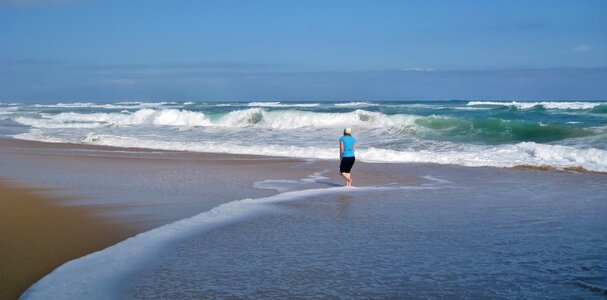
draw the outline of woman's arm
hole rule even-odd
[[[343,141],[340,141],[340,146],[339,155],[341,161],[342,157],[344,146]]]

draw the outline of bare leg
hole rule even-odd
[[[344,178],[345,184],[343,185],[347,186],[348,182],[348,178],[346,174],[348,173],[340,173],[340,175]]]
[[[345,186],[351,186],[351,183],[352,181],[350,173],[344,173],[346,172],[342,173],[341,172],[341,176],[344,178],[345,182]]]

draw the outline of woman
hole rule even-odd
[[[353,165],[355,161],[355,156],[354,152],[356,151],[356,140],[351,134],[351,128],[344,128],[343,135],[340,139],[340,174],[345,180],[345,186],[352,186],[352,178],[350,173]]]

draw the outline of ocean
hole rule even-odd
[[[332,159],[336,158],[336,141],[344,127],[351,127],[358,142],[357,159],[368,162],[409,163],[413,162],[501,167],[530,166],[607,172],[607,102],[588,101],[570,102],[462,101],[322,102],[154,102],[74,103],[39,104],[0,103],[0,133],[19,139],[42,141],[201,152],[243,154],[320,159]]]

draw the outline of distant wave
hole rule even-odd
[[[178,102],[128,102],[106,103],[79,102],[73,103],[67,103],[45,104],[33,104],[32,107],[37,108],[91,108],[114,109],[129,109],[152,108],[158,108],[166,106],[182,105]],[[192,102],[182,103],[185,105],[192,104]]]
[[[502,106],[515,107],[519,109],[530,109],[536,107],[542,107],[546,109],[561,109],[578,110],[582,110],[591,109],[603,105],[607,105],[607,102],[558,102],[554,101],[542,102],[519,102],[515,101],[507,102],[485,101],[471,101],[466,104],[469,106]]]
[[[346,103],[335,103],[334,106],[339,107],[361,107],[374,106],[378,106],[379,104],[368,102],[348,102]]]
[[[96,128],[106,126],[106,124],[99,122],[80,122],[74,123],[57,121],[52,119],[46,119],[23,117],[18,117],[14,120],[21,124],[37,128]]]
[[[18,108],[16,107],[0,107],[0,115],[13,115]]]
[[[246,105],[253,107],[315,107],[321,105],[318,103],[292,103],[272,102],[251,102]]]
[[[232,111],[212,121],[204,113],[185,110],[169,109],[156,110],[145,108],[132,113],[128,112],[114,113],[93,113],[87,114],[68,112],[55,115],[46,115],[41,118],[19,117],[14,120],[22,124],[38,128],[91,128],[110,125],[151,125],[174,126],[209,126],[232,127],[248,127],[253,126],[270,129],[289,129],[307,127],[314,127],[318,128],[351,126],[374,127],[384,127],[399,126],[413,123],[415,116],[395,115],[389,116],[381,113],[362,110],[357,110],[345,113],[325,113],[302,111],[283,110],[277,111],[267,111],[261,108],[254,108]]]
[[[83,113],[67,112],[56,114],[40,114],[40,117],[15,117],[16,122],[35,128],[96,128],[110,126],[142,126],[140,125],[241,128],[257,128],[269,130],[285,130],[301,128],[330,128],[353,127],[357,129],[383,129],[385,134],[388,130],[403,135],[412,135],[424,138],[456,142],[504,143],[528,141],[548,142],[593,135],[594,131],[564,125],[490,118],[486,119],[471,119],[440,116],[421,116],[401,114],[390,115],[359,109],[348,112],[336,113],[293,110],[268,110],[258,107],[236,110],[225,113],[208,116],[201,112],[175,109],[154,109],[146,108],[131,112],[127,111],[107,113]]]
[[[157,110],[147,108],[131,113],[97,113],[85,114],[69,112],[52,115],[41,118],[19,117],[15,118],[16,122],[38,128],[91,128],[110,125],[137,125],[144,124],[174,126],[207,126],[212,123],[207,119],[203,113],[173,109]]]

